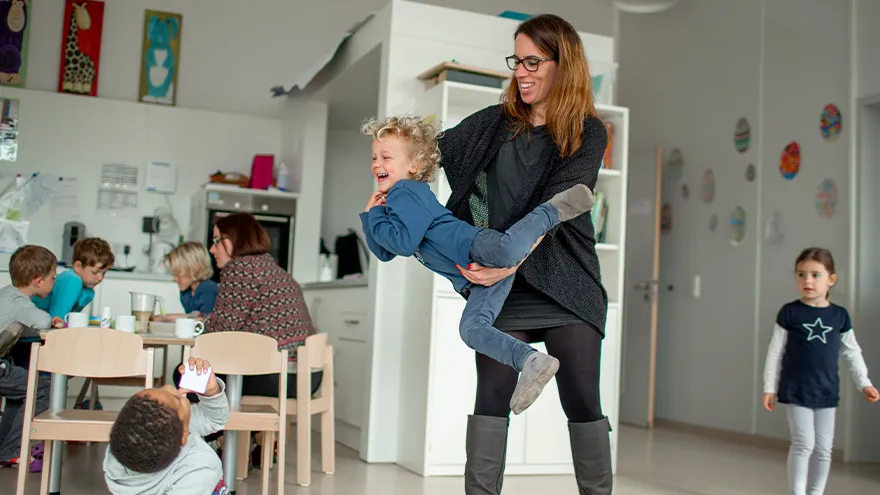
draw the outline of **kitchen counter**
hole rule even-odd
[[[104,278],[110,279],[133,280],[143,280],[156,281],[169,282],[173,281],[173,277],[169,274],[165,273],[135,272],[113,271],[107,271]]]
[[[334,289],[339,288],[368,287],[368,277],[358,277],[360,278],[341,279],[325,282],[315,282],[305,283],[301,285],[304,290]]]

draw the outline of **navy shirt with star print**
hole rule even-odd
[[[837,407],[839,403],[839,383],[838,364],[841,342],[841,334],[852,330],[850,316],[845,308],[832,304],[827,307],[811,307],[798,299],[782,307],[777,316],[777,324],[788,332],[784,351],[777,395],[779,403],[788,403],[810,408],[828,408]]]

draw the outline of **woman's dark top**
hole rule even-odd
[[[505,230],[533,209],[556,194],[579,183],[595,188],[607,140],[606,130],[600,119],[592,117],[585,119],[581,148],[564,161],[544,126],[537,126],[511,140],[510,127],[499,104],[474,113],[454,128],[447,130],[440,143],[442,165],[452,190],[447,207],[459,218],[479,226]],[[603,333],[607,309],[607,294],[602,284],[591,216],[584,214],[552,230],[518,270],[513,288],[496,323],[501,330],[545,328],[586,322]]]

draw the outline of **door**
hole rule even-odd
[[[619,416],[620,422],[649,428],[653,427],[657,334],[660,222],[662,173],[662,150],[658,147],[653,153],[649,151],[636,156],[632,163],[640,167],[645,173],[630,173],[628,193],[625,280],[625,312],[623,324],[623,357],[621,378]]]

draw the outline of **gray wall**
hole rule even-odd
[[[677,146],[686,157],[682,179],[664,179],[664,200],[673,206],[673,229],[661,241],[661,289],[673,284],[674,291],[661,291],[656,412],[658,417],[721,429],[781,437],[788,436],[782,411],[769,415],[759,407],[763,361],[776,313],[783,303],[798,297],[792,273],[793,260],[801,249],[815,243],[831,249],[844,271],[849,262],[849,147],[846,133],[834,144],[821,140],[818,118],[826,102],[838,104],[846,120],[851,111],[849,88],[849,3],[814,0],[742,0],[683,0],[672,10],[652,16],[620,15],[619,104],[631,107],[633,148],[661,145],[667,152]],[[815,190],[825,177],[836,180],[840,197],[836,216],[829,220],[816,215]],[[792,181],[782,180],[778,170],[780,152],[791,139],[800,142],[803,159],[800,174]],[[737,204],[746,210],[747,234],[741,245],[732,246],[728,239],[728,214]],[[764,220],[774,211],[781,212],[786,240],[780,246],[769,245],[762,238]],[[734,126],[741,116],[751,121],[751,146],[745,154],[738,153],[733,146]],[[707,167],[714,171],[717,195],[711,204],[700,202],[700,180]],[[841,273],[841,290],[835,290],[835,302],[846,304],[846,273]],[[758,169],[756,182],[746,182],[744,170],[751,161]],[[702,279],[700,299],[693,296],[693,279],[698,274]],[[711,233],[707,224],[712,213],[719,215],[719,228]],[[639,181],[639,164],[633,164],[630,181]],[[681,184],[690,187],[690,199],[682,198]]]

